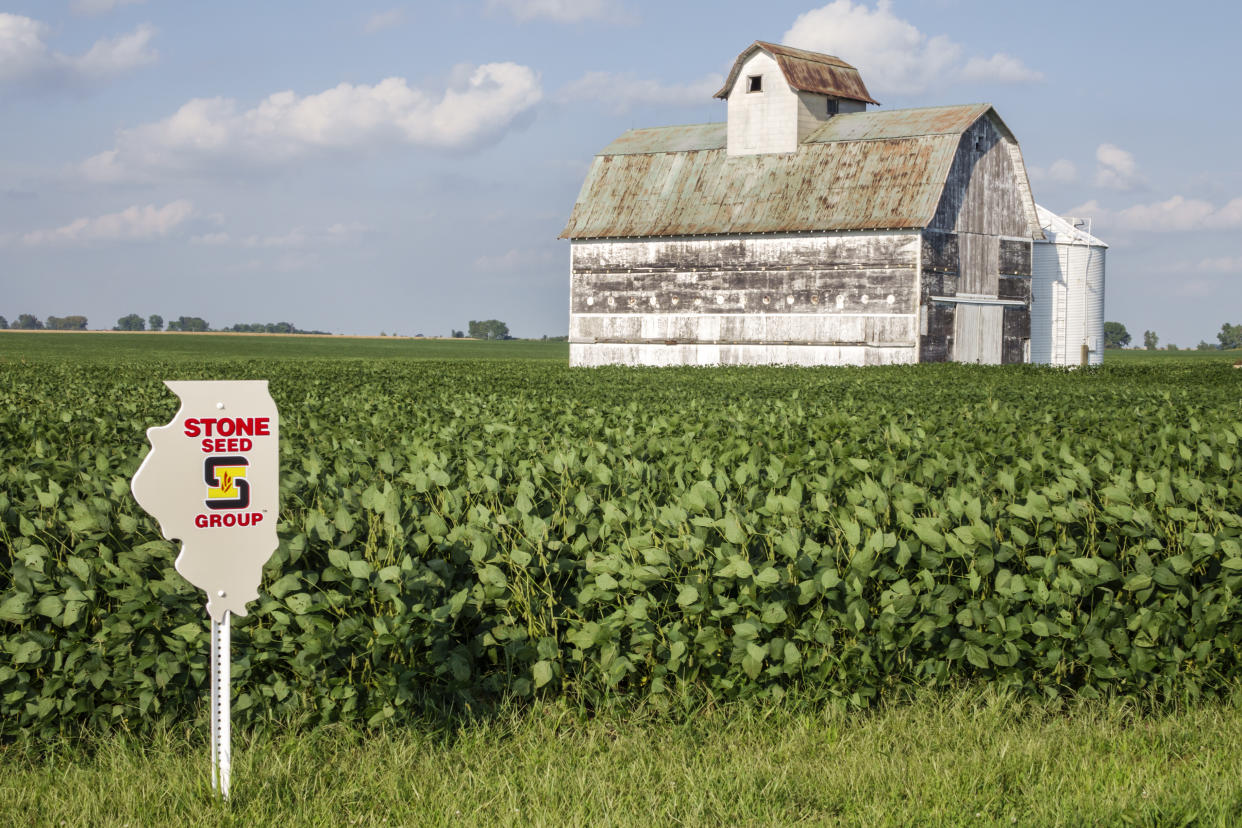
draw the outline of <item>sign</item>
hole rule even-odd
[[[211,627],[211,739],[213,786],[227,800],[231,773],[230,672],[230,616],[246,616],[246,604],[257,599],[263,566],[277,547],[276,523],[279,510],[278,415],[265,381],[171,381],[164,383],[181,399],[181,407],[169,425],[147,429],[147,435],[152,447],[134,477],[130,488],[140,506],[155,518],[164,537],[183,544],[174,566],[189,582],[205,591]]]
[[[191,583],[207,592],[207,612],[214,622],[223,622],[225,611],[245,617],[247,603],[257,599],[263,566],[277,547],[278,487],[278,417],[265,381],[171,381],[165,383],[183,402],[172,423],[146,431],[152,448],[132,480],[132,491],[139,505],[156,519],[165,538],[183,543],[174,567]]]

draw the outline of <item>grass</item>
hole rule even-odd
[[[119,362],[141,360],[180,360],[197,361],[252,359],[300,360],[307,359],[393,359],[409,360],[502,359],[568,360],[568,343],[526,340],[498,341],[413,339],[409,338],[369,338],[269,335],[161,333],[51,332],[0,331],[0,363],[7,361],[67,360],[77,362]]]
[[[113,736],[91,749],[10,746],[0,750],[0,812],[30,825],[208,825],[963,825],[1233,825],[1242,818],[1242,709],[1231,703],[1202,704],[1159,714],[1140,714],[1121,704],[1087,703],[1067,713],[1028,703],[958,692],[937,694],[868,714],[767,705],[706,709],[691,717],[582,715],[554,706],[537,706],[480,721],[368,734],[336,726],[257,739],[235,738],[231,803],[215,802],[209,787],[209,757],[201,733],[164,734],[148,743]]]
[[[1174,362],[1201,364],[1212,362],[1224,362],[1231,363],[1242,360],[1242,350],[1192,350],[1186,349],[1175,351],[1156,350],[1152,351],[1133,349],[1109,349],[1104,352],[1104,362],[1109,365],[1122,364],[1167,364]]]

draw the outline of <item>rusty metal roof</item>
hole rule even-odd
[[[935,215],[962,133],[983,116],[993,114],[988,104],[847,114],[832,117],[793,152],[728,157],[725,146],[725,123],[630,130],[595,158],[561,238],[601,238],[880,229],[914,229],[928,226]]]
[[[756,49],[764,49],[777,61],[788,84],[794,89],[879,105],[869,94],[856,68],[835,56],[798,49],[762,41],[756,41],[738,56],[723,87],[713,96],[726,99],[735,82],[745,60]]]

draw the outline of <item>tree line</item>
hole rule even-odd
[[[206,320],[195,316],[182,316],[167,322],[166,328],[164,318],[156,313],[144,318],[137,314],[131,313],[119,318],[112,330],[132,332],[137,331],[203,332],[218,330],[222,332],[257,333],[326,334],[330,332],[301,330],[289,322],[238,323],[226,328],[213,329]],[[33,330],[88,330],[88,318],[79,314],[64,317],[48,316],[46,322],[31,314],[25,313],[20,315],[11,323],[4,317],[0,315],[0,329]]]
[[[1242,349],[1242,324],[1223,323],[1217,335],[1217,345],[1201,339],[1195,350],[1227,350]],[[1125,348],[1132,341],[1132,337],[1123,324],[1116,322],[1105,322],[1104,327],[1105,349]],[[1159,336],[1155,331],[1147,330],[1143,332],[1143,345],[1146,350],[1158,350]],[[1175,351],[1180,349],[1176,344],[1168,343],[1164,349]]]

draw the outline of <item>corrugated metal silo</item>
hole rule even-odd
[[[1037,204],[1038,218],[1046,239],[1034,242],[1032,256],[1031,359],[1033,363],[1061,365],[1081,365],[1083,344],[1088,348],[1087,364],[1100,364],[1103,358],[1104,332],[1105,243],[1090,234],[1090,220],[1058,216]]]

